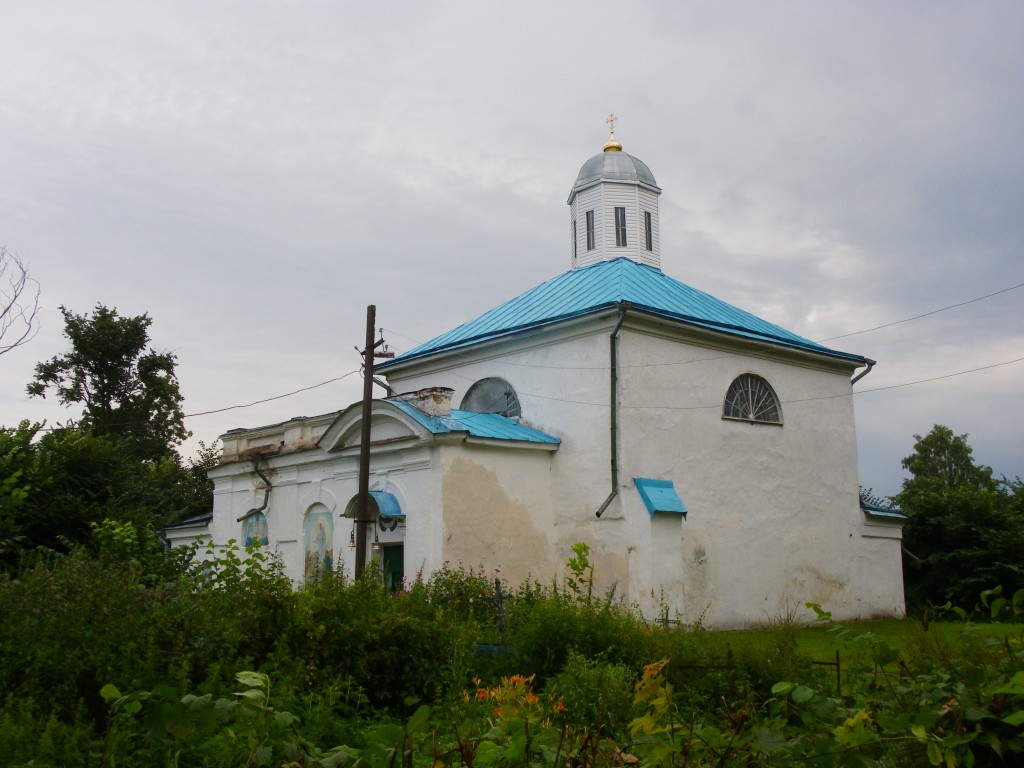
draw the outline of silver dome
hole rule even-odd
[[[573,192],[603,180],[627,183],[639,183],[660,191],[650,169],[640,160],[624,152],[618,151],[607,151],[595,155],[584,163],[573,186]]]

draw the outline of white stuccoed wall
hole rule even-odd
[[[647,560],[649,580],[666,584],[666,593],[683,604],[668,603],[687,623],[699,620],[723,627],[781,618],[808,601],[819,602],[841,614],[850,606],[849,588],[858,589],[851,564],[862,540],[853,531],[861,515],[857,493],[856,445],[848,368],[796,365],[738,351],[683,343],[626,328],[620,344],[624,403],[668,407],[623,411],[622,462],[625,475],[672,479],[690,513],[673,537],[674,556]],[[783,427],[722,419],[722,403],[729,384],[742,373],[754,373],[769,381],[782,403]],[[682,364],[644,367],[645,362],[678,362]]]
[[[546,538],[552,522],[550,482],[551,451],[522,448],[508,448],[485,444],[464,444],[459,436],[432,437],[421,428],[410,429],[411,420],[375,409],[372,433],[374,441],[408,437],[415,439],[371,448],[370,490],[383,490],[396,496],[407,519],[394,531],[376,531],[381,543],[403,542],[406,578],[411,580],[422,574],[427,578],[447,562],[494,569],[515,582],[542,574],[547,580],[556,572]],[[264,459],[259,467],[273,484],[266,512],[271,549],[280,555],[287,575],[297,583],[302,581],[305,548],[303,527],[306,514],[319,504],[332,514],[334,562],[354,573],[354,551],[348,547],[352,520],[342,516],[358,491],[358,428],[344,431],[336,452],[307,447]],[[241,524],[236,519],[263,502],[264,486],[248,460],[226,462],[210,472],[215,482],[215,506],[211,534],[217,544],[241,539]],[[239,436],[257,448],[280,444],[284,429],[271,427]],[[253,449],[229,444],[226,448],[228,457],[243,458]],[[373,544],[372,527],[366,545]]]
[[[716,628],[736,627],[795,615],[810,616],[803,604],[816,601],[840,619],[903,613],[899,525],[865,519],[858,502],[856,447],[849,365],[691,330],[630,314],[619,333],[619,492],[600,520],[594,515],[611,490],[609,451],[609,337],[617,315],[613,312],[576,322],[391,373],[390,382],[398,392],[443,385],[454,389],[454,408],[477,379],[497,375],[514,385],[523,408],[522,422],[562,439],[558,451],[465,443],[455,435],[432,437],[406,417],[375,406],[373,440],[417,435],[416,439],[372,447],[371,489],[395,493],[408,517],[403,527],[379,534],[381,542],[404,541],[406,578],[429,574],[448,563],[496,571],[515,584],[528,576],[546,582],[562,576],[574,542],[591,545],[600,593],[614,585],[618,598],[654,618],[667,608],[670,618]],[[351,409],[331,429],[333,453],[314,446],[332,422],[332,414],[225,436],[225,463],[211,472],[216,484],[212,539],[220,543],[241,537],[236,518],[262,503],[263,492],[247,458],[255,451],[282,450],[261,465],[273,484],[267,515],[272,547],[281,554],[289,577],[303,579],[303,516],[316,504],[333,513],[335,561],[352,573],[354,552],[347,547],[352,522],[340,516],[357,492],[358,420]],[[731,381],[745,372],[765,377],[782,402],[783,427],[722,420],[722,401]],[[688,517],[660,513],[651,518],[634,486],[632,477],[671,479],[689,511]]]
[[[302,530],[306,513],[316,504],[323,504],[334,518],[333,544],[336,564],[342,564],[350,576],[354,571],[354,551],[348,547],[352,520],[342,517],[347,505],[358,492],[357,455],[351,450],[343,455],[313,448],[269,458],[260,467],[273,483],[267,514],[271,548],[281,556],[287,575],[296,582],[302,582],[305,546]],[[404,541],[407,573],[413,577],[420,567],[429,567],[438,558],[438,547],[430,545],[439,539],[439,523],[430,512],[440,506],[440,481],[433,467],[439,463],[437,448],[429,445],[375,448],[371,453],[372,472],[370,490],[384,490],[398,497],[407,516],[405,523],[392,532],[377,531],[381,543]],[[241,525],[236,519],[263,502],[263,484],[252,470],[250,461],[221,464],[209,474],[215,480],[214,513],[211,529],[212,540],[220,544],[241,538]],[[367,545],[373,544],[371,531]]]
[[[898,530],[882,525],[880,537],[869,536],[858,499],[856,446],[849,364],[824,361],[801,354],[685,331],[629,315],[619,335],[619,494],[599,521],[593,515],[610,491],[608,338],[616,315],[604,316],[497,346],[491,358],[486,349],[459,353],[452,368],[438,361],[389,376],[399,391],[434,385],[453,387],[456,407],[473,381],[498,375],[514,385],[523,407],[523,421],[564,441],[551,460],[551,508],[548,563],[557,575],[577,540],[592,546],[601,589],[616,583],[619,596],[652,617],[667,606],[671,617],[708,626],[731,627],[809,613],[803,604],[817,601],[840,618],[903,613]],[[738,375],[750,372],[766,378],[782,401],[784,426],[758,425],[721,419],[725,390]],[[659,513],[652,521],[631,481],[634,476],[671,479],[689,510],[688,519]]]

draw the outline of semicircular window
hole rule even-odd
[[[743,374],[733,381],[726,395],[723,412],[723,418],[734,419],[755,423],[782,424],[781,406],[777,397],[770,385],[761,377],[751,374]]]
[[[463,410],[481,413],[496,413],[511,418],[518,418],[521,414],[520,402],[514,388],[504,379],[497,377],[488,377],[475,382],[469,389],[463,399],[460,408]]]

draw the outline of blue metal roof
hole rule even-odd
[[[881,519],[887,519],[900,522],[905,522],[909,521],[909,517],[898,509],[880,506],[881,505],[870,504],[862,501],[860,505],[863,512],[870,517]]]
[[[377,365],[382,370],[415,359],[538,328],[555,322],[588,315],[628,302],[634,310],[733,335],[777,344],[863,364],[864,357],[833,350],[801,337],[670,277],[655,267],[644,265],[626,258],[618,258],[565,272],[462,325],[390,360]]]
[[[403,400],[390,398],[385,401],[401,410],[413,418],[433,434],[444,434],[456,432],[467,432],[471,437],[511,441],[539,443],[559,445],[559,439],[521,424],[514,420],[495,413],[482,413],[460,410],[451,410],[449,417],[437,417],[428,415]]]

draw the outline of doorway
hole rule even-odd
[[[382,546],[381,563],[385,585],[391,593],[397,592],[403,589],[404,585],[404,546],[400,544],[386,544]]]

